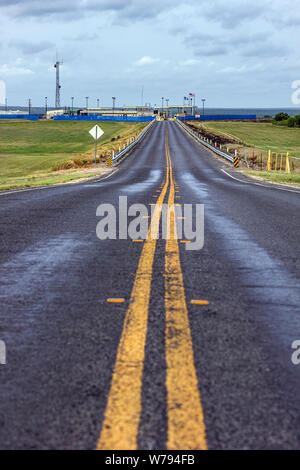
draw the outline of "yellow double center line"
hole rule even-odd
[[[168,207],[169,215],[168,219],[170,236],[166,242],[165,265],[165,299],[166,321],[166,353],[167,373],[166,380],[168,420],[168,437],[167,448],[175,450],[181,449],[185,450],[206,449],[205,427],[194,361],[191,333],[189,325],[188,313],[185,296],[176,229],[175,212],[174,204],[175,192],[171,159],[168,142],[168,130],[166,136],[166,153],[169,161],[170,183],[170,189],[168,201]]]
[[[171,160],[168,142],[168,129],[165,140],[167,172],[166,180],[155,207],[147,238],[143,247],[131,295],[131,302],[126,315],[119,345],[102,429],[96,449],[123,450],[136,450],[141,408],[142,385],[151,285],[154,257],[159,230],[159,226],[163,203],[170,183],[170,189],[168,203],[168,218],[170,238],[166,242],[165,267],[166,346],[167,377],[166,377],[168,420],[168,449],[206,449],[205,427],[194,362],[191,337],[181,269],[174,211],[174,197],[175,193]]]

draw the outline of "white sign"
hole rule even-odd
[[[95,125],[89,132],[95,140],[98,140],[104,133],[104,131],[97,125]]]
[[[2,80],[0,80],[0,105],[3,104],[5,104],[6,96],[6,89],[5,82]]]

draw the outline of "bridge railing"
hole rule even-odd
[[[238,158],[225,152],[220,149],[219,149],[202,139],[191,130],[187,125],[182,122],[178,120],[176,121],[178,125],[185,129],[185,130],[203,145],[211,150],[218,155],[224,158],[234,164],[235,164],[235,159]]]
[[[130,144],[117,154],[110,157],[110,158],[113,164],[114,163],[118,161],[122,158],[133,148],[140,142],[156,121],[152,120],[149,125],[146,126],[143,130],[137,137],[137,138],[133,140]]]

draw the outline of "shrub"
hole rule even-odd
[[[287,113],[281,112],[277,114],[276,113],[275,119],[274,117],[275,121],[279,122],[278,121],[286,120],[290,117],[289,116]]]
[[[286,126],[288,125],[288,121],[287,119],[285,120],[280,121],[276,122],[277,121],[273,120],[273,123],[279,126]]]
[[[290,127],[294,127],[295,125],[295,118],[293,117],[289,117],[287,121],[287,126]]]
[[[296,115],[294,118],[295,122],[295,126],[300,126],[300,115]]]

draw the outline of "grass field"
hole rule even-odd
[[[286,184],[295,186],[300,187],[300,174],[288,174],[275,172],[255,171],[251,171],[245,170],[244,173],[250,176],[253,176],[257,178],[257,177],[265,181],[283,184]]]
[[[276,126],[270,123],[248,122],[222,122],[212,121],[204,124],[202,123],[198,126],[203,126],[208,129],[219,132],[228,136],[234,137],[249,146],[264,150],[265,151],[271,150],[274,152],[283,153],[290,152],[290,155],[296,157],[300,157],[300,128],[292,128]]]
[[[36,122],[22,121],[0,120],[0,189],[4,189],[42,184],[49,184],[49,175],[55,183],[58,175],[53,170],[58,170],[62,168],[74,168],[92,163],[94,154],[94,141],[88,132],[97,122],[86,122],[40,121]],[[105,131],[98,144],[98,155],[108,155],[113,148],[116,152],[127,141],[129,137],[137,135],[148,123],[99,122],[100,127]],[[59,175],[60,181],[75,179],[74,170],[72,175],[67,171],[65,175]]]

